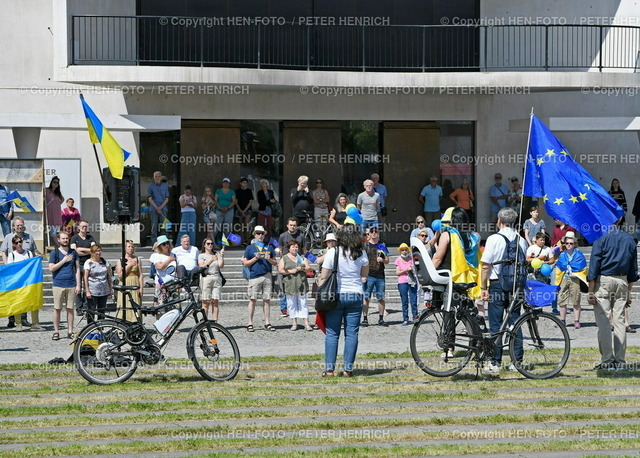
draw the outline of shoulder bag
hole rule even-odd
[[[338,258],[339,248],[335,247],[336,253],[335,253],[333,270],[326,279],[324,283],[318,287],[315,304],[315,310],[321,312],[333,310],[337,307],[338,295],[338,281],[337,277],[338,265]]]

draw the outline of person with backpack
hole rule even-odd
[[[505,311],[508,307],[512,298],[514,287],[524,287],[527,275],[526,258],[525,253],[528,247],[527,241],[519,235],[513,227],[518,217],[516,211],[509,207],[499,209],[497,223],[499,232],[488,237],[481,259],[481,300],[489,301],[488,310],[490,332],[495,334],[499,331]],[[497,347],[487,371],[491,373],[498,373],[501,367],[502,357],[502,347]],[[514,309],[509,319],[509,323],[513,325],[520,315],[520,307]],[[515,371],[518,361],[513,361],[508,370]],[[493,265],[495,262],[508,260],[512,263]],[[520,354],[523,348],[519,348]]]

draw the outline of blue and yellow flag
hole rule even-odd
[[[221,237],[221,241],[222,245],[226,246],[230,246],[230,244],[227,238],[223,233]]]
[[[20,195],[18,191],[13,191],[8,195],[4,201],[0,202],[0,206],[7,202],[13,202],[16,206],[20,208],[25,212],[34,212],[36,211],[29,201],[24,197]]]
[[[475,233],[468,234],[470,243],[466,250],[459,232],[455,228],[447,227],[450,237],[451,269],[453,281],[457,283],[477,283],[477,286],[468,291],[468,296],[472,299],[479,299],[481,295],[480,275],[479,266],[480,257],[479,246],[479,235]]]
[[[529,145],[523,195],[542,198],[549,215],[575,228],[591,243],[607,232],[609,227],[613,224],[624,214],[623,210],[600,184],[570,156],[567,149],[536,116],[532,115]]]
[[[35,257],[30,259],[1,266],[0,267],[0,317],[7,317],[40,309],[43,305],[43,282],[42,257]]]
[[[122,179],[124,168],[124,164],[130,155],[130,153],[122,149],[85,101],[82,95],[80,96],[87,124],[91,143],[100,143],[110,171],[112,176],[117,179]]]
[[[172,224],[167,217],[163,215],[163,220],[160,224],[161,228],[165,230],[166,231],[170,231],[172,227]]]

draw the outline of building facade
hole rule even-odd
[[[2,110],[0,114],[0,161],[17,168],[22,160],[79,159],[80,197],[83,216],[97,225],[101,222],[102,186],[78,97],[80,92],[125,149],[134,153],[128,163],[141,166],[143,200],[154,170],[163,172],[173,189],[171,220],[178,220],[177,197],[186,184],[200,197],[205,186],[220,187],[223,178],[230,177],[234,188],[241,176],[268,180],[282,199],[285,217],[292,213],[287,197],[299,174],[322,179],[333,200],[339,191],[355,197],[371,173],[378,173],[389,192],[385,230],[389,243],[405,242],[421,207],[417,196],[433,174],[451,192],[466,177],[476,195],[475,221],[484,237],[490,233],[489,189],[495,172],[501,172],[506,185],[510,176],[522,177],[527,140],[528,118],[533,108],[576,158],[607,190],[613,177],[619,179],[631,204],[640,184],[636,174],[640,156],[638,141],[640,21],[631,1],[537,1],[524,4],[502,1],[415,2],[288,2],[280,1],[212,2],[35,0],[27,3],[11,0],[2,19],[6,65],[0,70]],[[101,243],[118,243],[119,228],[100,226]],[[129,228],[130,236],[143,241],[149,229],[143,218],[142,225]]]

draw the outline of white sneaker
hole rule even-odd
[[[483,370],[491,374],[496,374],[500,372],[500,366],[490,363],[490,364],[484,367]]]
[[[509,365],[508,370],[514,372],[518,372],[518,370],[514,364],[510,364],[510,367]]]
[[[453,358],[454,356],[454,355],[451,349],[447,350],[449,351],[444,352],[441,354],[441,358]]]

